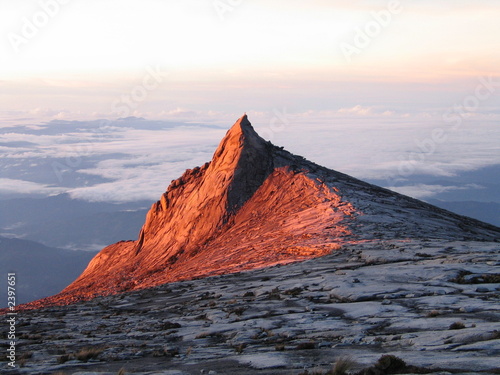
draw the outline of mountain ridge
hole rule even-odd
[[[228,131],[215,152],[212,161],[186,172],[178,179],[173,181],[159,200],[151,206],[137,240],[119,242],[103,249],[90,263],[82,275],[58,295],[36,302],[33,306],[56,303],[69,303],[97,296],[150,287],[169,282],[229,273],[304,260],[328,254],[346,244],[389,239],[422,238],[496,240],[500,235],[500,228],[452,213],[428,204],[356,179],[342,173],[325,168],[272,144],[259,137],[244,114]]]
[[[85,264],[89,262],[96,252],[61,249],[47,246],[30,240],[11,238],[0,236],[0,270],[2,274],[13,273],[17,274],[16,299],[18,304],[26,303],[38,299],[60,292],[80,274],[85,268]],[[7,306],[7,288],[0,290],[1,306]]]

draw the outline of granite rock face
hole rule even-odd
[[[179,179],[173,181],[157,203],[152,205],[137,240],[116,243],[105,248],[92,260],[82,275],[57,296],[33,303],[28,307],[37,307],[49,304],[65,304],[98,296],[151,287],[170,282],[230,273],[294,262],[326,255],[346,244],[361,243],[368,240],[409,239],[420,238],[454,240],[494,240],[500,237],[499,228],[460,216],[408,197],[374,186],[338,172],[317,165],[267,142],[256,133],[245,115],[237,121],[222,140],[209,163],[185,172]]]
[[[126,374],[149,375],[192,375],[207,374],[230,375],[288,375],[325,374],[335,362],[351,357],[352,367],[349,374],[383,374],[368,370],[384,355],[394,356],[417,368],[400,369],[399,374],[431,373],[437,375],[498,374],[500,350],[500,285],[499,281],[500,243],[481,241],[409,240],[374,240],[343,247],[326,256],[287,265],[167,284],[152,288],[98,298],[66,306],[53,306],[17,314],[17,368],[9,369],[5,355],[0,354],[0,372],[7,375],[34,374],[116,375],[122,368]]]

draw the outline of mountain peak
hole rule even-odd
[[[233,130],[238,131],[244,134],[250,132],[254,132],[252,133],[257,134],[253,128],[249,120],[248,121],[248,117],[245,112],[245,114],[241,117],[240,117],[230,129],[230,130],[235,129]]]
[[[243,127],[247,127],[250,126],[251,128],[251,123],[249,122],[248,117],[246,113],[244,113],[244,115],[238,119],[236,123],[232,126],[237,125],[239,125]]]
[[[257,134],[250,122],[246,114],[240,117],[231,128],[227,132],[225,136],[220,143],[214,154],[212,162],[221,164],[230,163],[240,156],[243,150],[248,154],[249,149],[253,149],[252,154],[262,152],[270,145],[266,141]]]
[[[272,153],[273,145],[262,138],[256,133],[246,114],[239,118],[236,122],[228,131],[215,152],[208,172],[219,180],[222,179],[228,182],[228,194],[227,207],[230,213],[240,207],[245,201],[249,199],[269,174],[273,168]]]
[[[232,127],[229,131],[233,131],[241,133],[241,136],[246,140],[255,140],[263,141],[265,142],[256,132],[248,119],[248,117],[245,112],[245,114],[241,117],[240,117]]]
[[[178,258],[178,254],[188,254],[196,249],[202,243],[219,231],[232,219],[234,215],[257,190],[273,170],[273,145],[263,139],[255,132],[246,115],[244,115],[230,128],[220,143],[211,161],[200,168],[188,169],[179,179],[174,180],[158,202],[153,205],[147,216],[135,248],[136,256],[154,259],[155,264]],[[167,250],[159,258],[156,249],[161,246]]]

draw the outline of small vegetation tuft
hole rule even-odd
[[[453,323],[449,326],[449,330],[455,330],[462,329],[466,328],[464,323],[460,321],[458,321]]]
[[[241,343],[239,344],[235,346],[234,345],[235,352],[239,354],[243,353],[244,350],[247,345],[246,343]]]
[[[474,275],[469,271],[463,270],[458,273],[458,275],[454,278],[449,281],[459,284],[474,284],[495,283],[500,283],[500,273],[483,274],[479,275]]]
[[[303,291],[304,289],[300,287],[296,287],[285,291],[283,294],[287,295],[296,296],[300,295]]]
[[[333,366],[332,370],[327,373],[327,375],[347,375],[349,370],[350,370],[354,367],[356,363],[349,357],[339,357]]]
[[[310,372],[308,370],[298,375],[347,375],[351,369],[357,364],[349,357],[340,357],[335,363],[331,369],[325,372],[325,371],[317,369]]]
[[[374,365],[359,372],[358,375],[370,375],[381,374],[379,375],[388,374],[398,374],[403,373],[411,369],[406,365],[405,361],[398,357],[393,355],[382,355],[379,359]]]
[[[91,359],[95,359],[97,358],[99,354],[103,352],[103,349],[94,347],[88,347],[90,348],[85,348],[81,349],[78,353],[75,354],[75,358],[80,361],[86,362]]]
[[[427,317],[432,318],[432,317],[436,317],[442,314],[437,310],[433,310],[431,311],[427,314]]]
[[[312,341],[308,342],[299,343],[295,349],[298,350],[308,350],[315,349],[316,347],[316,343]]]
[[[472,272],[464,270],[461,270],[457,275],[457,276],[449,280],[451,282],[461,284],[467,284],[466,278],[464,277],[472,274]]]
[[[72,359],[73,356],[69,354],[64,354],[58,357],[58,362],[59,364],[63,364],[71,359]]]
[[[180,324],[175,322],[175,323],[168,321],[166,321],[161,324],[159,328],[161,330],[167,330],[181,328],[181,326]]]
[[[407,368],[405,361],[398,357],[393,355],[383,355],[378,361],[375,365],[375,367],[385,371],[389,373],[393,373],[396,371],[403,370]]]
[[[297,375],[327,375],[329,374],[321,370],[314,370],[311,372],[310,372],[307,370],[305,370],[305,371]]]
[[[272,300],[279,300],[283,299],[281,297],[280,291],[278,287],[277,287],[268,292],[268,294],[267,299]]]
[[[241,306],[240,307],[236,307],[230,310],[229,310],[228,314],[230,315],[234,313],[235,315],[240,316],[245,312],[246,308],[247,307]]]
[[[278,351],[284,351],[285,349],[285,345],[281,343],[279,343],[275,345],[275,350]]]

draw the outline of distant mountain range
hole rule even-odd
[[[477,219],[500,227],[500,204],[495,202],[460,201],[445,201],[434,199],[429,199],[428,202],[436,206],[459,214]]]
[[[98,250],[111,243],[124,239],[131,239],[136,237],[144,220],[150,202],[139,201],[130,203],[114,204],[102,202],[91,202],[73,199],[67,194],[60,195],[43,198],[21,198],[5,200],[0,200],[0,212],[9,214],[0,215],[0,235],[30,240],[42,243],[47,246],[65,248],[76,250]]]
[[[18,304],[25,303],[58,293],[74,280],[85,268],[95,253],[86,251],[71,251],[48,247],[32,241],[0,237],[0,274],[6,277],[7,273],[16,273],[16,299]],[[0,288],[0,307],[5,307],[7,303],[7,288]]]

